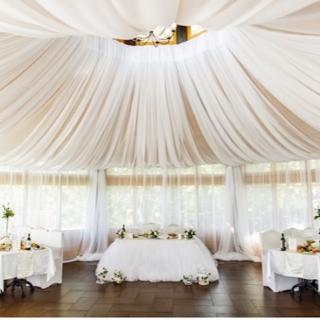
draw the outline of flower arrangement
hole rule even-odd
[[[184,237],[187,239],[193,239],[196,234],[196,232],[192,229],[188,229],[184,231]]]
[[[122,228],[117,231],[116,234],[118,237],[119,238],[121,239],[125,238],[126,232],[125,226],[123,224]]]
[[[211,273],[207,272],[202,272],[198,274],[197,279],[199,285],[209,285],[210,279],[210,277]]]
[[[6,219],[6,236],[8,236],[9,219],[10,217],[14,217],[15,215],[14,211],[10,208],[9,203],[7,206],[3,205],[1,206],[3,207],[2,216],[3,219]]]
[[[307,239],[306,244],[302,245],[298,245],[297,248],[297,252],[301,253],[312,254],[316,254],[320,253],[320,244],[313,240],[308,240]]]
[[[108,271],[104,266],[101,271],[96,275],[97,277],[97,281],[95,281],[99,284],[104,284],[102,283],[106,282]]]
[[[191,275],[183,275],[183,277],[181,281],[186,285],[192,285],[192,284],[194,280],[193,276]]]
[[[120,284],[126,280],[126,278],[122,272],[120,271],[114,271],[112,279],[112,281],[116,283],[116,284]]]
[[[160,235],[160,232],[157,230],[150,230],[148,233],[148,238],[154,239],[158,239]]]

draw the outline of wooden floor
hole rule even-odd
[[[292,299],[288,293],[280,293],[276,294],[261,286],[261,271],[260,264],[245,262],[219,262],[219,270],[221,279],[207,287],[201,287],[197,285],[190,287],[185,286],[181,283],[148,283],[144,282],[126,283],[119,286],[113,284],[99,285],[95,283],[94,271],[96,267],[95,263],[76,262],[64,265],[64,278],[63,285],[55,285],[45,290],[36,289],[34,293],[22,299],[18,291],[15,296],[11,296],[10,292],[5,296],[0,298],[0,316],[53,316],[75,317],[90,316],[151,316],[201,316],[205,317],[244,316],[320,316],[320,296],[315,300],[306,292],[304,300],[300,303]]]

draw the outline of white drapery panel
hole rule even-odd
[[[195,228],[199,236],[219,259],[248,259],[257,260],[260,254],[259,233],[269,229],[283,230],[289,227],[302,228],[312,226],[319,228],[318,223],[313,221],[314,207],[320,204],[320,160],[252,164],[233,168],[220,165],[209,165],[193,167],[186,169],[134,169],[118,168],[108,169],[106,178],[103,171],[79,172],[20,172],[0,171],[0,204],[10,203],[17,215],[11,220],[10,233],[24,226],[57,230],[64,229],[65,251],[65,259],[97,259],[106,246],[108,234],[111,239],[116,229],[125,224],[127,228],[138,227],[145,223],[152,222],[158,223],[163,227],[172,223]],[[0,234],[4,234],[6,221],[2,220]]]
[[[138,166],[185,167],[210,163],[222,163],[233,166],[248,162],[281,161],[297,159],[310,159],[320,157],[320,49],[318,36],[281,33],[254,27],[238,27],[207,34],[197,39],[180,45],[157,48],[149,47],[131,47],[106,39],[90,37],[73,37],[51,40],[21,38],[4,34],[0,36],[0,148],[0,164],[18,167],[71,169],[106,168],[113,166]]]
[[[320,205],[320,161],[311,161],[296,161],[284,163],[264,163],[225,168],[220,165],[202,166],[185,169],[173,169],[169,170],[157,169],[109,169],[107,176],[107,203],[109,218],[109,226],[113,232],[124,223],[129,227],[138,227],[145,222],[154,222],[164,226],[173,223],[195,228],[199,236],[214,253],[216,258],[228,260],[250,259],[259,260],[260,254],[259,233],[270,229],[283,230],[290,227],[304,228],[318,225],[313,220],[315,206]]]
[[[11,230],[14,232],[21,227],[26,226],[33,228],[41,228],[49,230],[56,230],[80,227],[83,227],[83,212],[87,203],[88,183],[88,177],[86,172],[47,172],[41,171],[37,172],[23,171],[14,171],[6,168],[0,169],[0,203],[5,205],[9,203],[15,211],[16,215],[11,222]],[[1,222],[1,230],[3,234],[4,221]]]
[[[225,166],[221,165],[208,165],[204,166],[194,167],[186,169],[171,169],[167,170],[158,168],[147,169],[112,168],[107,170],[107,199],[106,204],[109,216],[109,228],[114,232],[124,224],[129,228],[140,228],[144,223],[154,222],[164,227],[170,224],[177,224],[184,227],[193,227],[211,250],[215,251],[222,250],[226,251],[233,250],[232,235],[229,226],[228,216],[225,214],[226,208]]]
[[[85,227],[79,255],[81,260],[99,260],[101,256],[107,248],[108,241],[107,214],[107,208],[105,203],[106,195],[106,179],[104,170],[90,170],[90,189],[89,198],[87,204],[86,215],[84,225]]]
[[[85,214],[89,201],[90,181],[90,177],[86,171],[51,172],[45,171],[32,172],[25,170],[18,171],[3,167],[0,171],[0,205],[9,205],[15,212],[15,216],[9,219],[9,234],[19,234],[23,233],[26,227],[31,228],[51,230],[64,230],[64,255],[66,260],[73,258],[79,255],[79,248],[82,241],[83,245],[89,242],[87,239],[82,240],[84,230],[86,230],[85,225]],[[1,218],[0,225],[0,234],[2,237],[5,233],[5,220]],[[95,219],[94,212],[91,219]]]
[[[319,0],[243,0],[239,1],[227,0],[133,0],[93,0],[89,1],[83,0],[38,0],[30,1],[16,0],[12,1],[0,0],[1,9],[0,16],[0,31],[30,37],[59,37],[73,35],[95,35],[105,37],[129,39],[133,38],[139,33],[151,30],[158,26],[168,26],[175,22],[182,25],[201,25],[210,30],[219,30],[230,26],[249,25],[260,25],[275,29],[315,34],[320,32],[319,12]]]

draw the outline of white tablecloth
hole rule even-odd
[[[0,290],[4,290],[4,280],[12,279],[16,277],[21,278],[36,278],[36,276],[46,275],[48,281],[55,275],[56,269],[53,254],[51,248],[47,248],[42,250],[18,251],[0,252]],[[33,283],[32,279],[30,282]]]
[[[298,252],[282,251],[277,249],[267,251],[266,262],[266,281],[265,285],[269,287],[274,291],[277,292],[291,289],[294,284],[298,283],[298,278],[312,280],[318,280],[320,284],[320,255],[315,255],[303,254]]]
[[[111,281],[112,276],[114,271],[120,271],[124,273],[128,281],[135,281],[139,280],[156,282],[161,281],[180,281],[184,275],[191,275],[196,276],[201,271],[211,272],[210,281],[216,281],[219,277],[215,260],[207,248],[198,238],[190,240],[171,240],[149,239],[117,239],[112,243],[103,255],[98,265],[96,272],[98,274],[104,266],[108,270],[107,281]]]

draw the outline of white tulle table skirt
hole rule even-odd
[[[219,276],[215,261],[212,255],[206,247],[198,238],[190,240],[174,240],[142,239],[118,239],[113,242],[106,251],[99,262],[96,272],[97,275],[105,267],[108,271],[106,280],[110,282],[114,271],[121,271],[125,276],[127,281],[149,281],[153,282],[164,281],[180,281],[184,275],[191,275],[195,277],[201,272],[205,271],[210,273],[210,281],[218,280]]]

